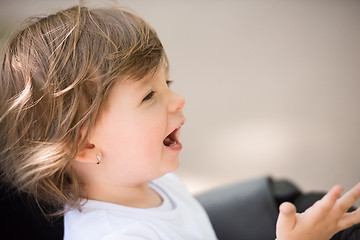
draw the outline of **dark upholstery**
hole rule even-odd
[[[0,188],[0,211],[1,215],[0,220],[0,239],[5,240],[59,240],[63,239],[63,217],[55,218],[45,218],[36,202],[26,194],[17,192],[13,190],[10,190],[2,184]],[[42,207],[46,210],[46,205]]]
[[[272,180],[269,176],[257,179],[219,188],[196,196],[207,212],[217,235],[220,240],[275,240],[276,223],[278,212],[278,208],[280,204],[286,201],[291,202],[296,206],[298,212],[303,212],[309,207],[324,196],[324,192],[303,194],[296,185],[286,180]],[[330,239],[332,240],[360,240],[360,223],[337,234]]]
[[[278,213],[277,204],[274,200],[270,187],[270,178],[265,177],[255,180],[236,184],[224,187],[196,196],[206,210],[213,225],[215,231],[219,239],[236,239],[247,240],[245,239],[258,240],[275,239],[275,225]]]

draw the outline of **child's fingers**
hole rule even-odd
[[[316,210],[314,211],[319,211],[322,213],[330,211],[336,203],[339,198],[340,197],[343,190],[343,188],[339,185],[333,186],[330,190],[320,201],[316,202],[314,206]]]
[[[337,201],[336,206],[339,211],[339,214],[342,214],[346,212],[356,201],[360,196],[360,183],[356,184],[351,190],[346,193]]]
[[[292,204],[288,202],[284,202],[286,203],[282,203],[279,208],[280,211],[277,222],[277,232],[280,232],[286,230],[291,230],[295,227],[296,221],[296,207]]]
[[[357,210],[350,213],[348,213],[344,214],[342,218],[338,221],[338,231],[340,231],[344,229],[348,228],[360,222],[360,208],[357,209]]]

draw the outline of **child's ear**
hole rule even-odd
[[[75,157],[75,161],[81,162],[84,163],[97,163],[97,161],[98,161],[96,156],[100,154],[99,153],[94,144],[91,143],[87,141],[86,142],[82,148],[80,149]]]
[[[102,157],[100,149],[99,149],[95,146],[96,145],[90,142],[92,141],[88,138],[78,151],[77,155],[75,157],[75,161],[83,163],[98,163],[99,161],[98,157]],[[78,144],[80,144],[83,140],[84,135],[85,137],[86,132],[86,128],[82,128],[80,132],[80,134],[77,145]]]

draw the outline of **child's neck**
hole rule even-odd
[[[87,194],[87,196],[90,200],[94,200],[108,202],[117,204],[122,205],[127,207],[140,208],[151,208],[160,206],[162,204],[163,200],[159,194],[154,190],[146,183],[145,184],[134,186],[121,187],[107,186],[94,186],[90,187],[88,186],[84,186],[84,189]]]

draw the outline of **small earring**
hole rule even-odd
[[[97,154],[96,157],[98,161],[97,164],[99,165],[101,163],[102,159],[100,156],[100,155]]]

